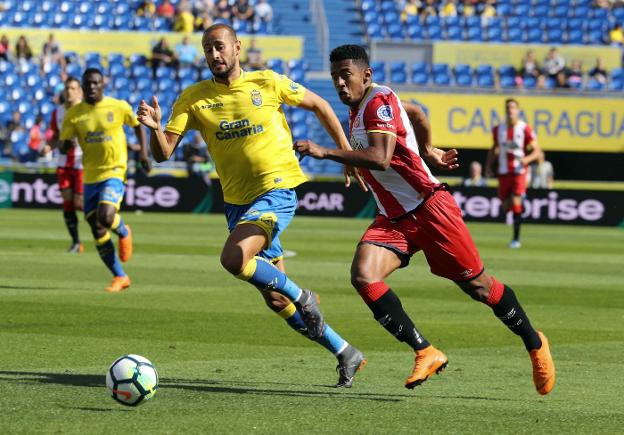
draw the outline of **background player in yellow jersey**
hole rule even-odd
[[[118,292],[130,287],[130,279],[123,270],[119,260],[126,263],[132,255],[132,237],[130,229],[125,223],[118,212],[124,194],[127,165],[127,145],[123,125],[133,126],[141,147],[141,163],[145,169],[149,170],[146,139],[145,133],[128,103],[103,95],[104,82],[102,73],[98,69],[90,68],[83,73],[82,82],[84,101],[68,109],[65,115],[60,136],[64,148],[70,147],[72,139],[76,138],[83,152],[84,180],[84,212],[93,234],[100,257],[113,274],[113,282],[105,289],[110,292]],[[116,254],[109,229],[119,236],[119,259]]]
[[[245,72],[240,69],[239,58],[241,46],[233,29],[227,25],[217,24],[207,29],[201,39],[207,63],[214,76],[212,80],[200,82],[184,90],[174,105],[171,117],[164,131],[160,128],[161,112],[157,99],[153,97],[151,106],[142,100],[138,112],[138,120],[151,129],[150,145],[155,159],[160,162],[168,159],[186,131],[199,130],[210,151],[220,178],[226,204],[225,211],[230,232],[221,255],[222,266],[238,278],[249,282],[262,292],[269,307],[278,313],[294,329],[303,333],[332,352],[338,359],[339,380],[336,387],[350,387],[356,372],[365,362],[363,354],[343,339],[325,322],[317,304],[317,295],[311,291],[302,289],[285,275],[279,236],[293,218],[298,202],[293,188],[306,181],[292,148],[292,136],[281,107],[283,103],[312,111],[340,148],[350,149],[339,121],[326,101],[285,77],[270,71]]]

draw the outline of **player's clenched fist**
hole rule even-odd
[[[326,156],[327,149],[309,140],[299,140],[294,143],[293,149],[300,154],[300,159],[306,156],[310,156],[314,158],[321,159],[325,158]]]
[[[159,129],[162,117],[162,113],[156,96],[152,96],[152,102],[153,106],[148,105],[145,100],[141,100],[139,107],[137,111],[137,117],[140,122],[147,127],[153,129]]]

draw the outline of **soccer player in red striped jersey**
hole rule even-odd
[[[63,211],[65,224],[72,239],[72,243],[67,252],[72,253],[81,253],[85,250],[79,238],[77,210],[81,211],[83,207],[83,179],[82,150],[75,142],[66,152],[59,153],[57,160],[57,175],[59,187],[63,200]],[[80,80],[74,77],[70,77],[65,80],[63,95],[64,102],[52,112],[51,121],[51,127],[53,134],[52,142],[57,144],[66,110],[82,102],[83,95]]]
[[[527,183],[527,169],[528,165],[539,158],[541,152],[534,132],[526,122],[520,119],[520,108],[517,100],[510,98],[505,101],[506,121],[493,127],[493,145],[488,154],[486,169],[489,177],[493,174],[496,166],[498,175],[499,187],[498,194],[503,203],[503,208],[506,212],[513,211],[513,238],[509,245],[510,248],[520,248],[520,228],[522,220],[522,201],[526,193]]]
[[[454,170],[457,166],[457,150],[443,151],[431,146],[430,128],[424,113],[416,106],[405,107],[390,88],[374,84],[367,54],[362,46],[344,45],[333,50],[330,56],[333,83],[342,102],[351,107],[350,132],[352,151],[325,148],[310,141],[298,141],[293,147],[302,155],[322,159],[329,159],[358,168],[374,195],[379,213],[358,244],[351,270],[351,282],[381,325],[397,339],[408,344],[416,353],[414,369],[405,382],[406,388],[413,388],[444,369],[449,359],[421,334],[403,308],[400,299],[384,281],[392,272],[407,265],[412,255],[422,250],[433,274],[450,279],[472,298],[491,307],[494,313],[512,332],[521,337],[532,361],[534,385],[540,394],[548,394],[555,384],[555,369],[546,337],[534,329],[512,290],[485,271],[477,249],[463,221],[460,210],[444,184],[439,183],[427,168],[427,163],[439,169]]]

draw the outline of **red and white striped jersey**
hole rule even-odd
[[[350,111],[350,142],[353,149],[363,149],[369,147],[367,134],[372,132],[392,135],[396,137],[396,144],[389,167],[386,171],[360,168],[360,172],[373,193],[381,214],[391,219],[401,216],[415,209],[431,194],[439,182],[432,174],[419,154],[416,138],[408,117],[397,95],[387,86],[372,85],[368,90],[358,108]]]
[[[82,149],[77,144],[68,150],[66,154],[58,153],[57,160],[57,167],[79,169],[83,169],[82,160]],[[64,117],[66,109],[64,105],[60,105],[52,112],[51,121],[51,128],[56,138],[60,137]]]
[[[521,120],[512,126],[508,126],[504,123],[499,124],[493,128],[493,136],[494,144],[499,147],[498,170],[498,175],[514,174],[521,175],[526,173],[526,166],[522,164],[522,160],[527,154],[527,146],[536,139],[535,134],[527,123]]]

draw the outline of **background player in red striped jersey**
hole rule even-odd
[[[72,243],[67,252],[72,253],[80,253],[85,250],[79,238],[77,210],[81,211],[83,207],[83,178],[82,151],[75,141],[72,146],[65,152],[59,152],[57,159],[57,175],[59,187],[63,200],[63,211],[65,224],[72,239]],[[51,128],[53,132],[52,144],[57,144],[66,110],[82,102],[83,94],[80,81],[74,77],[69,77],[65,82],[63,94],[63,104],[58,106],[53,112],[51,118]]]
[[[433,274],[452,280],[472,298],[491,307],[494,313],[512,332],[521,337],[532,361],[534,385],[540,394],[548,394],[555,384],[555,370],[546,336],[534,329],[512,290],[485,271],[477,249],[463,221],[459,208],[446,188],[430,172],[424,160],[438,169],[455,169],[457,165],[457,150],[445,151],[432,147],[430,129],[427,119],[417,106],[409,106],[409,114],[390,87],[374,85],[367,55],[363,47],[346,44],[333,50],[330,56],[332,80],[342,102],[350,107],[350,137],[353,150],[328,149],[309,141],[298,141],[293,147],[302,155],[331,160],[361,168],[360,172],[371,189],[379,209],[379,213],[358,244],[351,270],[351,281],[380,324],[397,339],[410,345],[416,354],[414,369],[404,384],[410,390],[446,367],[449,359],[422,336],[402,306],[400,299],[384,281],[394,270],[406,266],[414,253],[422,250]]]
[[[493,145],[488,154],[486,169],[489,177],[496,171],[498,175],[499,187],[499,196],[502,201],[505,212],[513,211],[513,237],[509,245],[510,248],[520,248],[520,229],[522,218],[522,202],[527,186],[527,166],[538,159],[541,153],[534,132],[526,122],[520,119],[520,108],[517,100],[510,98],[505,101],[506,121],[493,127]]]

